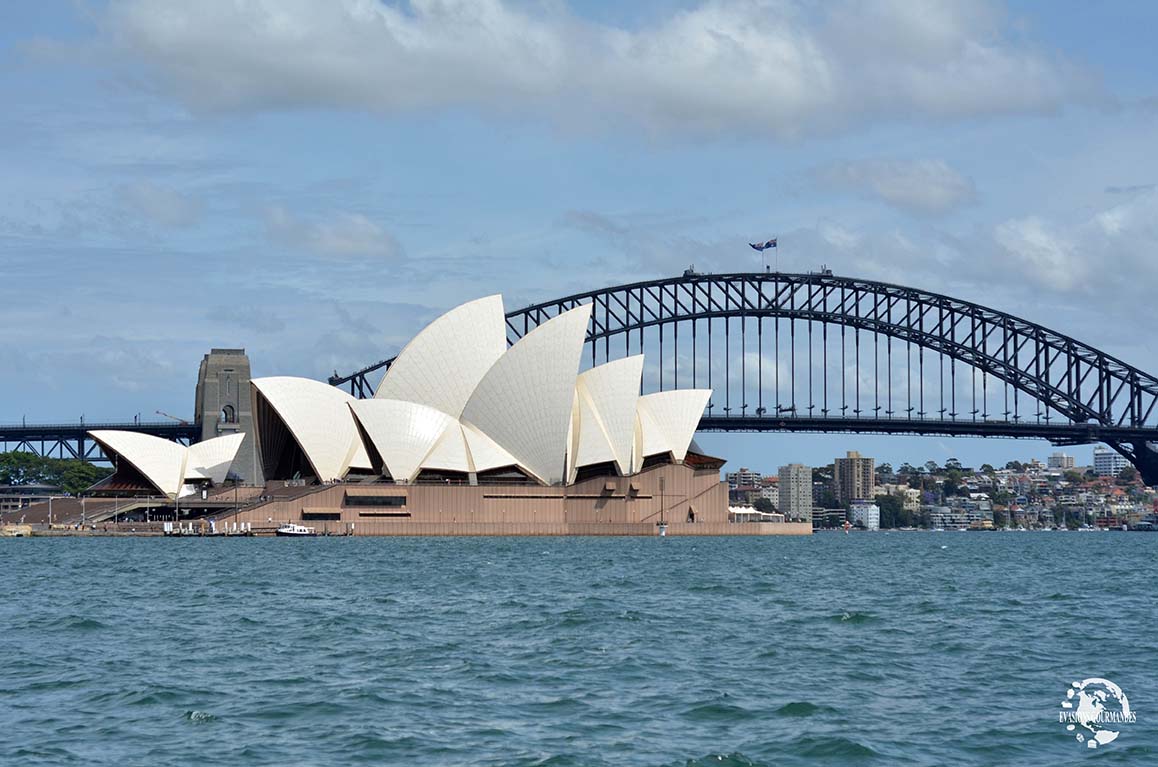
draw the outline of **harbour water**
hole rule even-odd
[[[0,765],[304,765],[393,764],[452,765],[965,765],[1158,764],[1158,622],[1152,578],[1158,535],[1123,533],[879,533],[792,538],[290,539],[13,539],[0,542]],[[1059,706],[1071,681],[1103,676],[1121,686],[1138,718],[1115,742],[1093,751],[1058,723]]]

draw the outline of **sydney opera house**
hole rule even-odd
[[[249,381],[256,454],[266,486],[216,522],[260,529],[291,522],[338,534],[653,534],[661,522],[674,533],[715,534],[756,531],[728,522],[727,487],[719,481],[722,460],[701,453],[692,438],[711,391],[683,390],[641,395],[644,356],[627,357],[579,372],[591,307],[582,305],[548,320],[508,347],[502,297],[492,296],[461,305],[426,326],[397,356],[371,399],[359,399],[319,381],[292,377],[257,378]],[[224,484],[244,434],[229,434],[186,447],[154,437],[125,432],[91,432],[116,466],[114,474],[92,490],[99,495],[141,487],[172,500],[204,498]]]

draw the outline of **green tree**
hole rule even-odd
[[[874,502],[880,509],[880,528],[885,529],[890,529],[907,525],[903,503],[899,496],[891,494],[881,494],[874,497]]]
[[[112,473],[110,469],[103,467],[99,467],[85,461],[71,459],[67,460],[56,461],[51,473],[52,481],[48,483],[58,486],[66,493],[73,495],[77,495]]]
[[[885,462],[876,467],[876,472],[877,474],[885,477],[892,476],[894,472],[892,467],[890,463]]]
[[[73,459],[59,459],[47,458],[23,451],[0,452],[0,484],[19,485],[43,484],[61,488],[63,492],[74,495],[81,492],[111,473],[111,469],[95,466],[85,461]]]
[[[1004,468],[1018,472],[1024,471],[1025,467],[1021,462],[1014,460],[1007,462]]]
[[[1134,483],[1138,477],[1138,470],[1133,466],[1127,465],[1121,469],[1117,476],[1117,484],[1122,485],[1129,485]]]
[[[983,463],[979,470],[986,475],[991,475],[995,473],[995,468],[991,464],[987,463]]]
[[[776,510],[771,500],[760,496],[753,501],[753,508],[758,511],[763,512],[774,512]]]
[[[46,484],[45,479],[49,460],[33,453],[20,451],[0,453],[0,484],[17,485]]]
[[[1082,484],[1084,480],[1083,474],[1075,469],[1068,469],[1063,472],[1063,479],[1072,484]]]

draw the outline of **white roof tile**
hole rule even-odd
[[[644,359],[642,355],[636,355],[594,367],[579,376],[577,382],[578,413],[579,419],[576,453],[573,463],[575,468],[614,460],[622,474],[631,474],[636,412]]]
[[[641,436],[640,449],[637,454],[638,458],[669,452],[679,461],[684,459],[711,394],[711,389],[684,389],[651,394],[639,397],[637,408]]]
[[[291,377],[265,377],[251,380],[252,385],[276,412],[308,459],[318,479],[325,481],[343,478],[350,468],[372,468],[348,404],[355,399],[346,392],[324,383],[310,379]]]
[[[505,317],[501,295],[494,295],[463,304],[436,319],[411,340],[393,362],[376,391],[375,397],[413,402],[430,406],[458,419],[475,388],[487,372],[507,349]]]
[[[420,470],[424,460],[447,430],[453,426],[457,429],[457,421],[442,411],[420,404],[389,399],[352,400],[349,405],[382,459],[391,477],[397,482],[413,482]]]
[[[186,446],[158,437],[136,432],[110,430],[97,430],[87,432],[95,440],[101,444],[111,461],[125,460],[138,471],[163,494],[174,499],[179,492],[183,483],[187,453]]]
[[[590,305],[582,305],[541,324],[516,343],[496,362],[479,383],[463,411],[463,421],[489,436],[518,460],[522,468],[549,485],[564,481],[567,442],[577,371],[590,316]]]
[[[245,432],[235,432],[200,442],[189,447],[184,479],[199,478],[208,479],[216,486],[224,482],[245,437]]]

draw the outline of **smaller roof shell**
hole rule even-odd
[[[104,448],[107,456],[115,463],[119,460],[125,460],[143,476],[162,494],[170,498],[176,498],[183,484],[187,453],[186,446],[158,437],[136,432],[112,430],[94,430],[87,433]]]
[[[389,399],[351,400],[349,406],[381,457],[389,474],[395,481],[408,483],[414,481],[422,467],[423,461],[450,427],[457,427],[456,420],[442,411],[420,404]]]
[[[572,465],[574,469],[594,464],[613,461],[623,475],[631,473],[637,404],[644,362],[644,355],[635,355],[591,368],[578,376],[576,390],[578,423],[574,427],[578,432]]]
[[[640,459],[669,451],[678,462],[684,460],[706,406],[711,396],[711,389],[682,389],[644,395],[639,398],[637,406],[639,429],[637,456]]]
[[[351,395],[337,388],[315,380],[295,377],[266,377],[251,379],[252,386],[271,406],[285,425],[313,468],[317,478],[325,481],[343,478],[350,468],[372,469],[349,406],[354,399]]]
[[[223,484],[245,437],[245,432],[235,432],[199,442],[187,448],[187,457],[184,480],[195,478],[208,479],[215,485]]]

